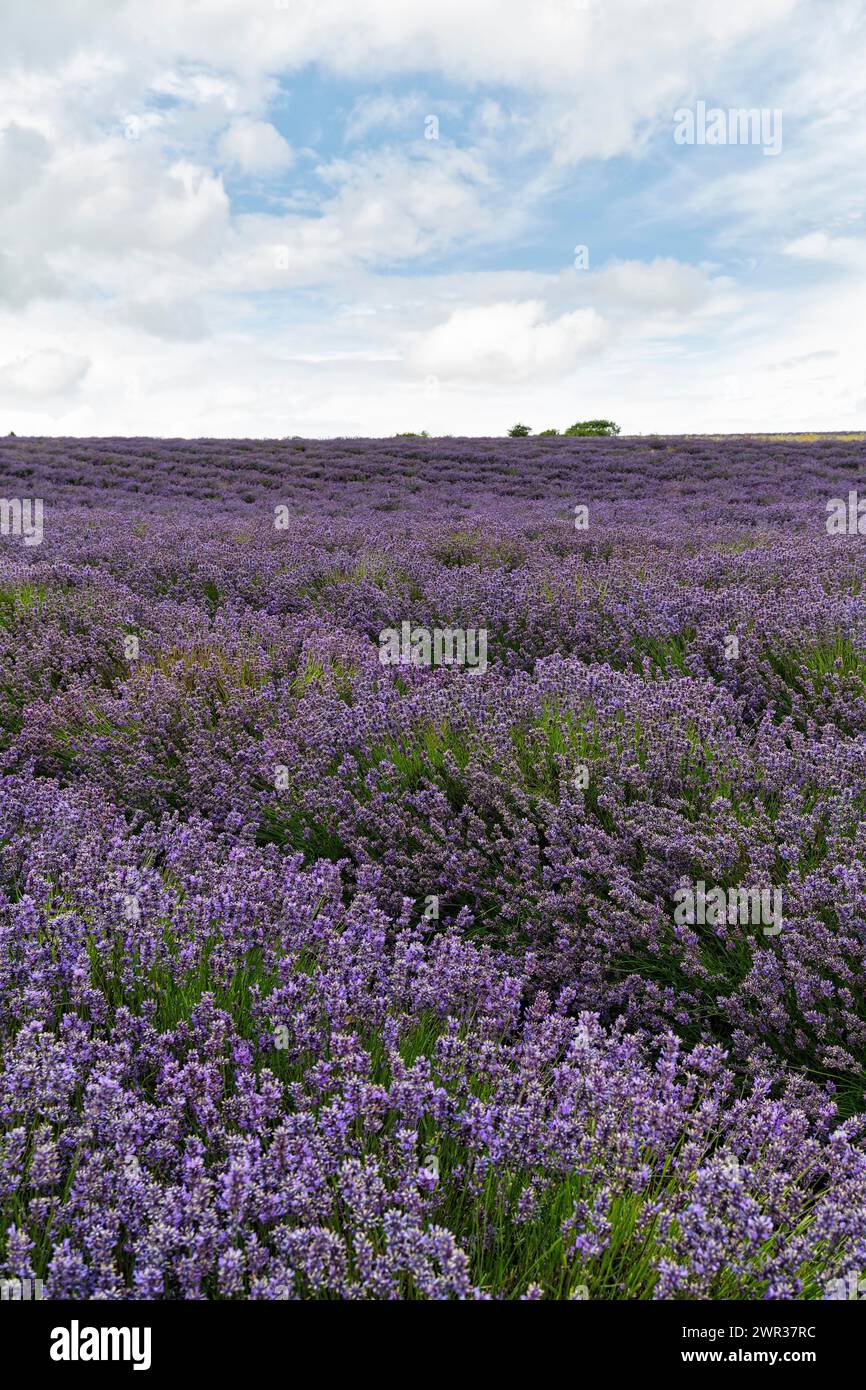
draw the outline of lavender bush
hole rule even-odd
[[[0,542],[0,1278],[43,1278],[47,1296],[65,1298],[835,1298],[866,1272],[866,1003],[866,595],[855,491],[866,486],[864,445],[849,441],[546,438],[301,441],[0,440],[3,497],[43,500],[41,541],[9,531]],[[381,632],[485,631],[486,667],[383,662]],[[784,906],[777,921],[677,908],[699,884],[741,904],[770,886]],[[828,531],[834,498],[854,523]]]

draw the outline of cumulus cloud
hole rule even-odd
[[[371,132],[384,128],[390,132],[423,115],[426,108],[420,95],[414,93],[397,96],[386,93],[373,96],[365,96],[357,99],[346,121],[345,137],[348,142],[361,140]]]
[[[28,302],[40,298],[56,299],[62,296],[65,290],[62,280],[50,271],[41,257],[10,256],[0,252],[0,304],[20,311]]]
[[[89,358],[55,349],[41,349],[0,364],[0,395],[8,402],[40,402],[48,398],[70,394],[79,386],[90,366]]]
[[[27,188],[40,174],[49,157],[50,147],[44,136],[36,129],[19,125],[13,121],[0,131],[0,188],[3,198],[10,203],[22,196]]]
[[[598,294],[607,302],[655,312],[689,313],[705,303],[711,292],[710,282],[701,268],[686,264],[666,256],[647,262],[633,261],[613,262],[601,269],[595,279]]]
[[[604,321],[594,309],[578,309],[551,319],[544,319],[544,304],[538,300],[457,309],[416,344],[412,356],[419,369],[446,378],[528,379],[540,374],[563,375],[573,369],[584,355],[599,348],[604,342],[606,333]]]
[[[0,13],[0,391],[19,406],[14,426],[93,432],[391,432],[394,427],[498,433],[516,416],[563,425],[563,378],[578,370],[584,414],[610,414],[631,429],[786,427],[795,406],[802,426],[855,424],[866,345],[861,170],[866,149],[862,6],[841,0],[828,27],[820,9],[785,0],[731,0],[723,7],[673,0],[609,0],[584,6],[563,0],[439,0],[435,6],[380,0],[263,0],[153,1],[146,11],[131,0],[54,0],[50,27],[28,0],[5,0]],[[700,98],[721,105],[783,107],[786,143],[778,160],[750,150],[675,147],[671,112]],[[832,351],[833,390],[816,381],[806,358]],[[573,267],[574,243],[590,245],[591,271]],[[736,374],[749,389],[722,397],[718,382]]]
[[[219,154],[223,163],[245,173],[256,174],[276,173],[290,168],[294,162],[294,155],[290,145],[274,126],[266,121],[243,118],[233,122],[222,136],[219,143]]]
[[[866,265],[866,239],[847,236],[830,235],[826,231],[818,230],[794,239],[784,244],[782,250],[788,256],[801,260],[820,262],[842,266],[849,265]]]
[[[201,305],[193,300],[173,299],[151,299],[129,303],[122,311],[122,316],[128,324],[140,328],[150,335],[167,340],[184,341],[195,341],[208,335],[207,321]]]

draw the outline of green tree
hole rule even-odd
[[[620,427],[611,420],[603,419],[596,419],[578,422],[567,428],[564,432],[566,436],[617,436],[620,432]]]

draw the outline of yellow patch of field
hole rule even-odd
[[[792,433],[750,433],[742,435],[729,435],[717,434],[706,437],[718,440],[741,438],[763,439],[782,442],[805,442],[812,443],[822,440],[826,441],[833,440],[844,442],[857,442],[866,440],[866,432],[853,432],[823,433],[810,432]]]

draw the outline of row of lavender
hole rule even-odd
[[[2,493],[44,501],[41,543],[0,542],[0,1040],[0,1182],[7,1279],[41,1278],[55,1296],[846,1297],[866,1270],[866,1156],[860,1140],[866,1043],[866,821],[862,771],[866,742],[866,541],[828,521],[866,486],[866,454],[859,443],[680,440],[158,442],[2,440]],[[383,631],[484,631],[486,662],[477,669],[382,661]],[[703,888],[742,903],[772,893],[773,920],[704,912]]]

